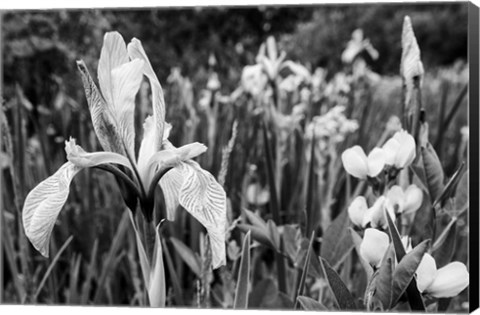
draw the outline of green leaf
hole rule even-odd
[[[374,295],[374,299],[379,301],[382,306],[382,310],[389,310],[392,298],[393,276],[393,259],[389,256],[381,265],[379,270],[373,281],[374,281],[374,288],[375,290]]]
[[[469,185],[468,181],[469,177],[469,170],[466,170],[459,181],[455,192],[455,210],[459,211],[464,208],[468,206],[469,198]]]
[[[434,231],[435,227],[435,222],[436,212],[434,207],[432,207],[431,203],[428,198],[424,198],[420,207],[416,212],[411,227],[409,234],[412,239],[413,246],[417,245],[420,242],[425,239],[429,239],[433,238]]]
[[[432,256],[434,257],[437,267],[440,268],[451,262],[455,251],[456,244],[457,228],[457,220],[453,219],[447,226],[434,244],[432,251]]]
[[[306,256],[305,262],[303,268],[302,275],[301,273],[300,281],[293,300],[296,301],[298,295],[303,295],[304,287],[309,268],[310,263],[310,259],[313,248],[313,243],[315,236],[315,232],[312,232],[311,238],[309,244],[308,250]]]
[[[384,214],[387,220],[389,232],[394,246],[396,257],[398,262],[401,262],[402,259],[406,254],[405,248],[404,248],[398,231],[390,216],[385,210]],[[425,311],[425,307],[420,293],[417,288],[415,279],[412,280],[407,287],[406,292],[411,309],[415,311],[420,310]]]
[[[440,196],[436,199],[434,203],[434,207],[438,204],[442,205],[443,206],[445,200],[451,196],[455,189],[456,185],[460,179],[461,176],[465,165],[466,164],[462,163],[455,173],[452,176],[445,187],[444,188]]]
[[[244,224],[237,224],[236,227],[237,228],[241,231],[245,233],[249,232],[250,231],[253,239],[266,246],[275,250],[279,250],[275,246],[274,242],[270,239],[270,235],[267,233],[267,229],[264,230],[258,227],[252,225]]]
[[[329,309],[319,302],[309,297],[305,296],[298,296],[297,300],[300,304],[304,310],[311,311],[329,311]]]
[[[280,235],[278,232],[277,226],[275,224],[272,220],[268,220],[267,223],[267,231],[269,238],[273,243],[274,244],[274,248],[280,248]]]
[[[413,250],[404,256],[399,262],[393,273],[393,290],[391,303],[391,307],[395,306],[403,293],[404,293],[408,286],[412,281],[416,271],[421,261],[423,256],[427,250],[430,242],[429,240],[425,240],[414,248]]]
[[[160,224],[155,228],[155,234],[154,253],[152,259],[151,271],[150,278],[150,284],[148,288],[147,288],[150,305],[152,307],[165,307],[166,299],[166,292],[165,275],[163,259],[163,253],[160,236],[159,228]]]
[[[301,239],[302,238],[300,228],[296,225],[291,224],[289,225],[283,225],[283,233],[281,234],[282,238],[284,253],[293,261],[295,261]]]
[[[242,249],[242,253],[238,275],[234,304],[234,309],[248,309],[248,290],[250,283],[250,232],[246,232],[248,233],[245,235]]]
[[[325,275],[330,288],[334,295],[338,305],[341,310],[353,310],[357,309],[357,307],[354,299],[350,292],[346,286],[337,273],[329,264],[325,259],[321,258],[320,261],[323,271],[324,275]]]
[[[254,287],[252,291],[249,295],[249,308],[262,309],[270,309],[268,310],[277,309],[291,309],[293,306],[293,302],[283,293],[279,291],[276,285],[274,280],[271,278],[267,278],[258,282]]]
[[[247,209],[243,209],[242,211],[244,212],[248,220],[252,225],[256,227],[265,229],[266,231],[267,227],[266,222],[259,216],[253,212]]]
[[[320,254],[325,259],[326,259],[333,268],[337,268],[355,246],[351,238],[351,235],[348,231],[349,221],[347,212],[345,209],[341,214],[337,216],[327,229],[323,237]]]
[[[175,249],[182,259],[189,267],[192,271],[197,277],[201,277],[200,276],[201,265],[199,257],[192,250],[181,241],[174,237],[170,237],[170,241],[171,241]]]
[[[314,206],[315,172],[314,170],[315,160],[315,133],[314,134],[311,145],[310,156],[310,162],[308,168],[308,180],[307,184],[306,207],[306,236],[310,235],[312,231],[314,231],[318,223],[319,217],[319,211]]]
[[[435,151],[430,143],[427,143],[425,147],[421,147],[421,154],[423,159],[424,167],[427,183],[428,190],[432,201],[436,200],[441,194],[444,188],[444,174],[442,166],[440,161]]]

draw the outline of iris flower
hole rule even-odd
[[[100,167],[113,173],[126,185],[128,193],[136,195],[134,205],[139,201],[144,216],[149,223],[153,221],[154,190],[159,184],[164,196],[168,219],[173,219],[177,208],[180,204],[205,227],[210,237],[212,250],[212,264],[214,268],[225,264],[226,195],[223,189],[211,174],[200,167],[198,163],[191,160],[206,151],[206,147],[199,143],[192,143],[176,148],[167,140],[171,126],[165,122],[165,105],[162,88],[139,40],[134,38],[127,46],[120,34],[116,32],[110,32],[105,35],[98,66],[99,91],[82,60],[77,62],[81,75],[95,132],[104,151],[91,153],[85,151],[72,139],[66,141],[65,148],[68,161],[64,164],[52,175],[36,186],[27,196],[23,210],[23,222],[26,234],[33,245],[44,257],[49,255],[49,240],[56,220],[68,197],[70,184],[74,176],[83,169],[89,167]],[[153,115],[146,117],[143,127],[143,137],[136,157],[135,155],[135,130],[134,125],[135,97],[145,76],[151,85]],[[133,212],[133,206],[126,203]]]

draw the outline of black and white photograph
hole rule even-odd
[[[1,76],[0,95],[0,305],[127,307],[133,312],[140,308],[313,311],[320,312],[469,313],[478,307],[478,187],[474,186],[475,202],[470,208],[470,183],[478,184],[478,7],[468,2],[448,2],[262,4],[137,7],[0,9]],[[470,127],[474,125],[474,151],[470,151]]]

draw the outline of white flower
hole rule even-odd
[[[357,196],[353,201],[348,208],[348,211],[349,217],[353,224],[357,226],[363,226],[363,223],[364,217],[368,209],[367,203],[365,198],[362,196]]]
[[[254,96],[259,95],[266,87],[268,83],[268,78],[263,71],[263,67],[258,64],[257,65],[245,66],[242,73],[241,79],[241,83],[244,90]]]
[[[388,223],[385,217],[385,209],[390,216],[392,220],[395,220],[395,214],[392,208],[388,207],[387,200],[385,196],[380,196],[375,202],[373,206],[368,209],[365,213],[363,224],[364,228],[369,222],[372,228],[378,228],[387,229]]]
[[[395,166],[396,168],[401,169],[411,164],[415,158],[416,154],[416,147],[414,139],[407,131],[403,130],[395,133],[393,137],[386,142],[383,146],[383,150],[385,151],[386,160],[385,161],[387,165]]]
[[[379,267],[382,259],[385,253],[389,246],[389,238],[387,234],[383,232],[373,228],[366,228],[363,239],[360,246],[360,254],[371,266]]]
[[[417,211],[420,207],[422,203],[423,199],[423,191],[414,184],[412,184],[404,191],[401,187],[397,185],[392,186],[389,190],[386,195],[387,199],[388,207],[392,207],[395,213],[411,213]]]
[[[343,165],[346,171],[353,176],[362,179],[366,179],[368,175],[370,177],[374,177],[378,175],[383,169],[385,164],[385,151],[379,148],[375,148],[371,151],[367,157],[365,153],[361,147],[357,145],[344,151],[341,157]]]
[[[469,285],[469,273],[465,265],[460,262],[452,262],[437,270],[435,260],[430,254],[425,253],[416,271],[417,279],[416,277],[417,286],[420,292],[425,293],[437,298],[442,298],[453,297],[457,295]]]
[[[147,221],[152,221],[154,191],[158,184],[162,189],[165,199],[167,218],[172,220],[179,203],[205,227],[210,236],[213,256],[212,263],[215,268],[225,263],[226,193],[212,175],[203,169],[191,159],[205,152],[207,148],[201,143],[191,143],[176,149],[168,140],[171,126],[165,122],[165,105],[162,88],[139,40],[133,39],[127,46],[119,33],[110,31],[105,36],[98,66],[98,75],[101,94],[93,81],[84,63],[79,60],[78,65],[82,78],[95,132],[104,151],[90,153],[86,152],[71,139],[64,144],[68,161],[55,173],[36,186],[27,196],[23,209],[23,224],[27,236],[35,248],[44,256],[48,256],[49,250],[48,243],[57,218],[68,197],[70,184],[74,176],[84,168],[105,165],[128,185],[142,206],[142,211]],[[145,75],[151,83],[153,115],[145,119],[143,136],[137,156],[135,154],[135,137],[134,118],[135,98]],[[118,165],[130,171],[125,173]]]

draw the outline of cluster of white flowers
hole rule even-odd
[[[313,117],[312,122],[307,127],[307,133],[311,138],[314,134],[316,139],[328,140],[332,143],[339,143],[345,140],[346,135],[355,131],[358,129],[358,124],[356,120],[347,119],[344,114],[345,108],[344,106],[335,106],[323,115]]]
[[[415,213],[421,206],[423,201],[423,191],[414,183],[404,189],[398,185],[394,185],[385,191],[369,207],[365,196],[357,196],[348,207],[349,218],[355,226],[364,230],[363,240],[360,246],[360,256],[372,266],[378,269],[390,244],[389,236],[385,231],[388,227],[386,212],[391,218],[393,222],[398,215]],[[398,132],[380,148],[374,148],[367,156],[361,147],[355,146],[346,150],[342,155],[342,160],[344,167],[349,174],[360,179],[376,179],[380,181],[385,180],[380,175],[388,169],[399,170],[409,166],[415,158],[416,146],[414,138],[404,130]],[[469,276],[466,266],[459,262],[453,262],[437,270],[434,258],[430,254],[426,253],[416,271],[417,288],[421,292],[437,298],[452,297],[457,295],[469,285]],[[407,252],[411,250],[408,239],[404,245]]]

